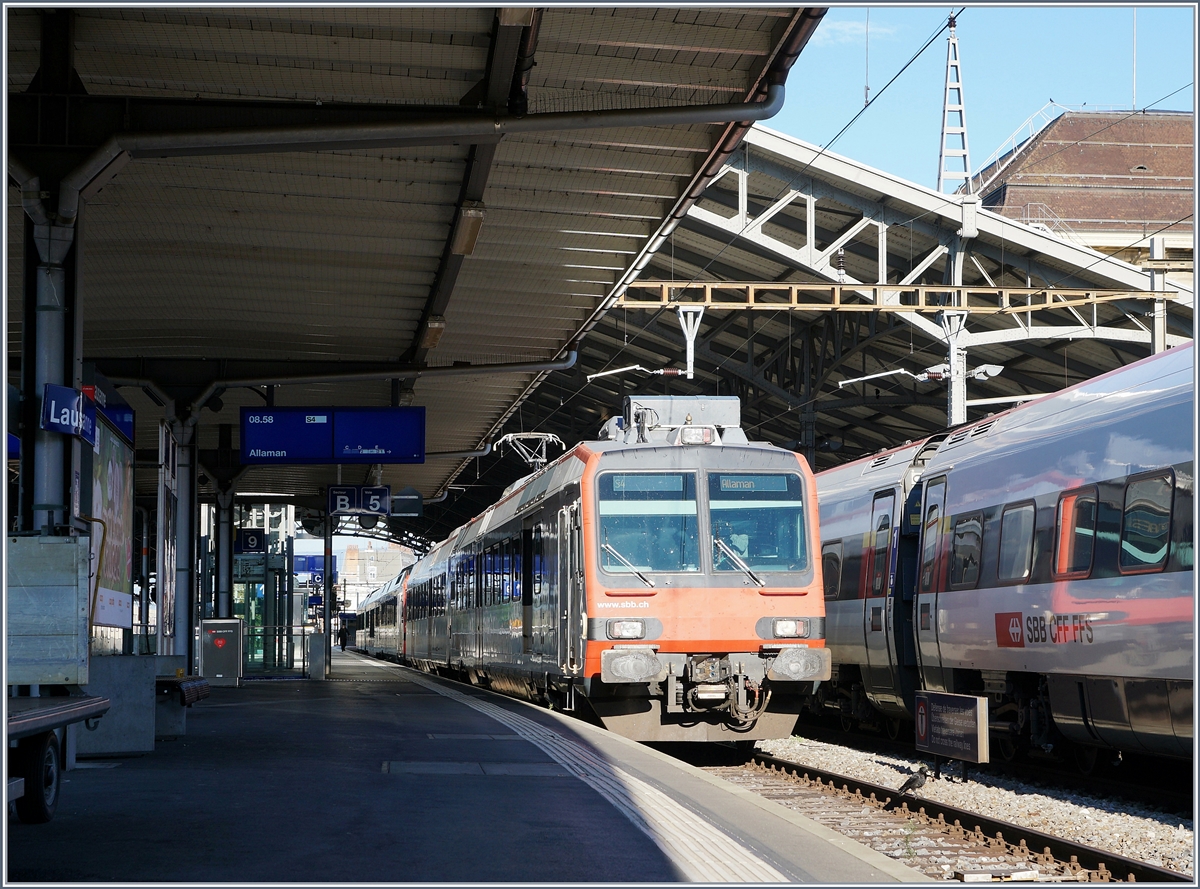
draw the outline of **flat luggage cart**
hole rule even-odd
[[[98,719],[110,709],[110,700],[105,697],[78,694],[66,696],[27,697],[6,697],[8,752],[8,769],[7,800],[15,803],[17,815],[25,823],[44,823],[51,820],[57,806],[61,782],[63,739],[66,726]]]

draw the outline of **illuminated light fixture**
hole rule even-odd
[[[645,621],[638,619],[627,619],[625,620],[609,620],[607,624],[607,634],[610,639],[640,639],[645,637]]]
[[[458,210],[450,242],[450,252],[455,255],[468,256],[473,253],[481,229],[485,214],[485,209],[482,202],[465,202]]]
[[[713,428],[706,426],[685,426],[680,429],[680,443],[686,445],[693,445],[710,444],[713,440]]]
[[[777,619],[773,621],[773,635],[777,638],[804,638],[808,636],[809,632],[809,624],[807,619]]]
[[[439,315],[434,315],[429,318],[421,337],[419,348],[425,350],[432,350],[436,347],[445,331],[446,323],[444,317]]]

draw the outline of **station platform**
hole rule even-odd
[[[786,809],[654,750],[551,711],[335,648],[330,681],[252,681],[239,688],[218,688],[189,712],[188,734],[142,757],[85,761],[66,775],[55,819],[41,826],[8,821],[6,882],[463,882],[772,882],[869,883],[923,881],[922,875]]]

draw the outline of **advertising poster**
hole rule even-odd
[[[159,445],[160,465],[159,469],[156,576],[156,597],[158,620],[157,632],[160,640],[175,635],[175,607],[177,508],[177,478],[178,462],[177,443],[165,421],[160,426]]]
[[[103,418],[96,424],[96,438],[93,462],[92,513],[105,524],[93,524],[91,540],[91,564],[93,572],[93,625],[131,629],[133,592],[134,452]]]

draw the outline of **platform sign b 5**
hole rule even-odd
[[[373,486],[331,485],[328,489],[328,511],[330,515],[369,515],[388,516],[391,508],[391,497],[390,486]]]

